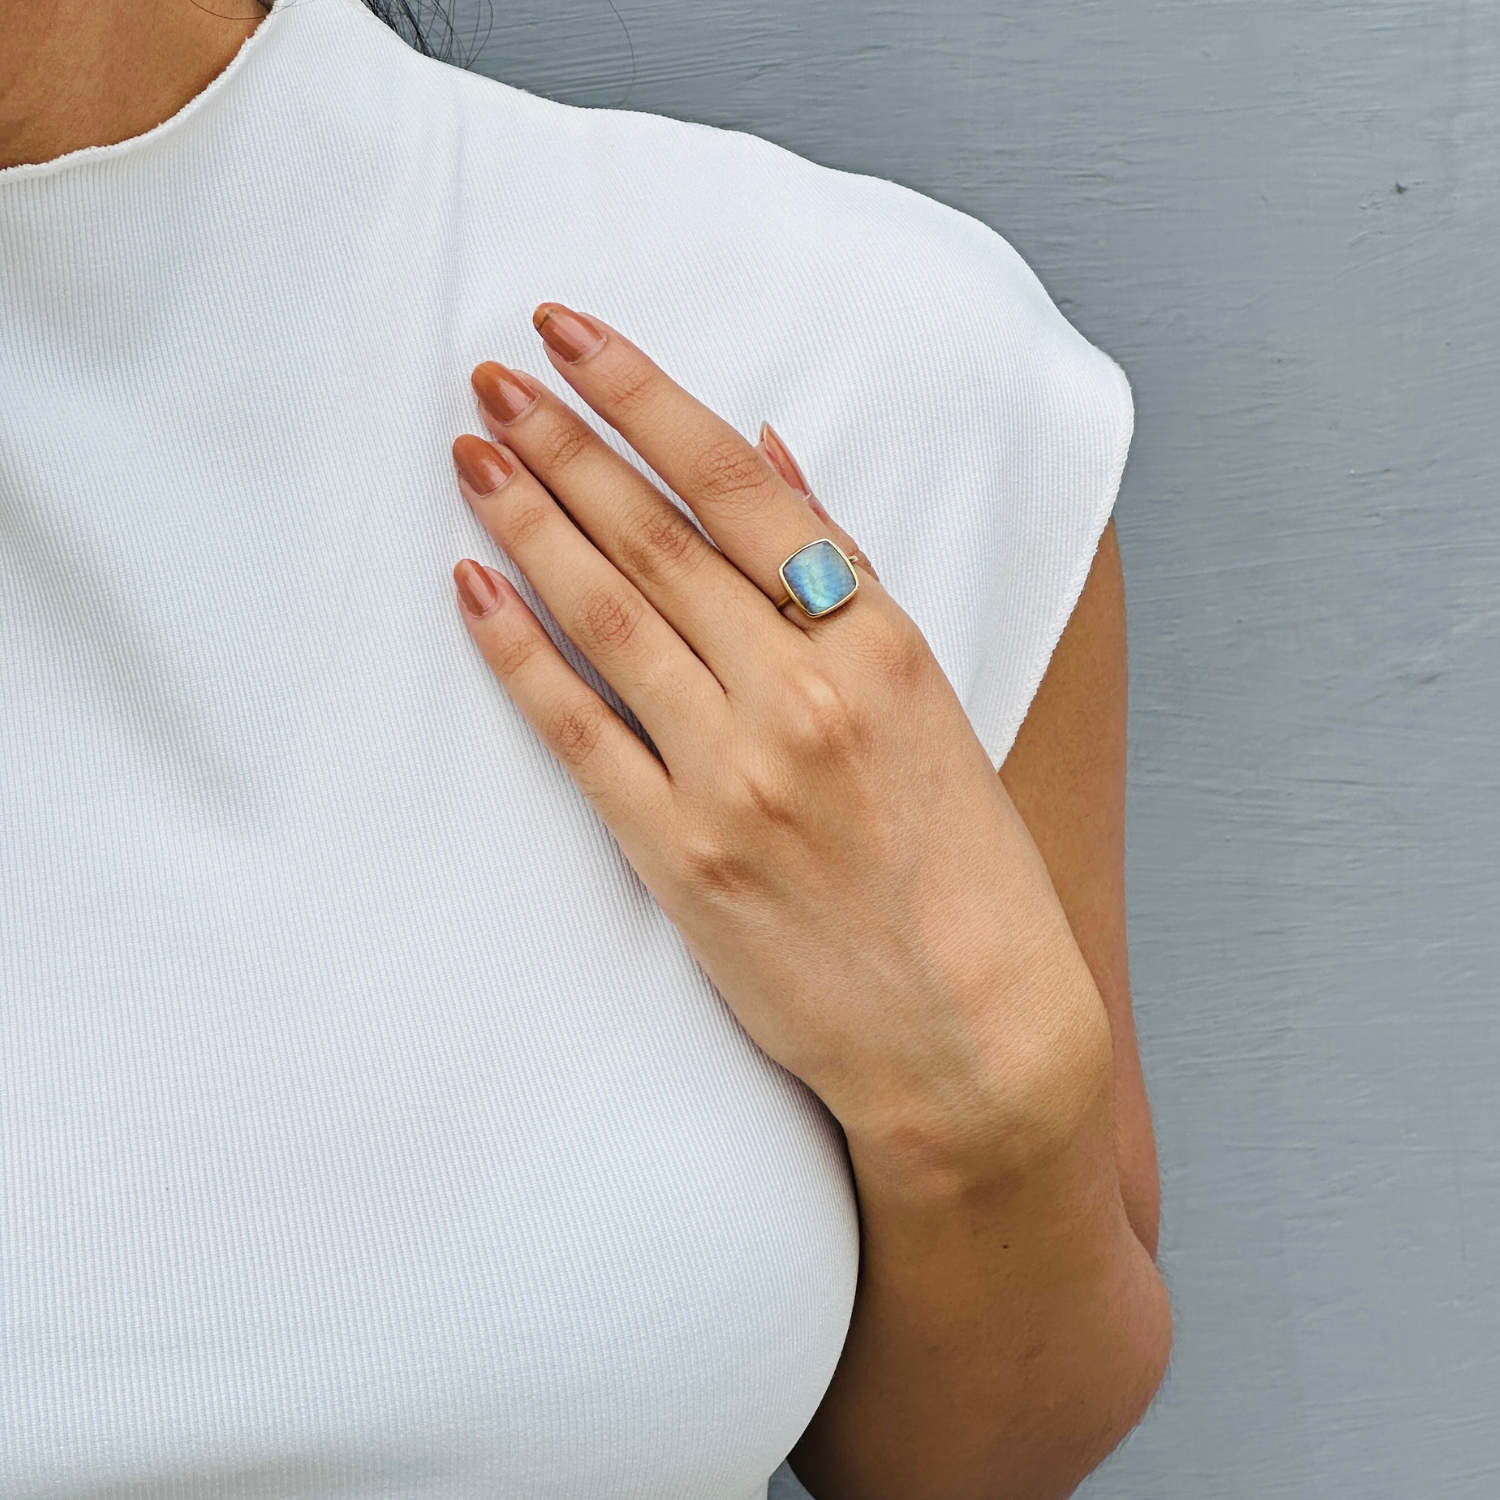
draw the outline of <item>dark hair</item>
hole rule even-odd
[[[363,0],[368,9],[420,53],[462,67],[468,67],[487,41],[493,22],[492,6],[481,37],[471,37],[466,48],[460,49],[457,32],[444,0]],[[268,12],[274,0],[258,0]]]
[[[449,59],[454,39],[452,19],[444,5],[436,0],[363,0],[368,9],[418,51],[428,56]]]
[[[482,21],[476,13],[473,31],[460,47],[460,38],[445,0],[362,0],[366,7],[420,53],[465,69],[470,68],[484,50],[494,26],[493,0],[484,0]],[[630,76],[623,95],[611,108],[623,108],[634,88],[637,68],[635,46],[629,27],[614,0],[605,0],[621,27],[629,50]],[[261,0],[267,7],[273,0]]]
[[[489,24],[484,27],[484,37],[468,37],[468,46],[460,48],[460,39],[444,0],[363,0],[368,9],[416,50],[428,56],[466,68],[483,46],[488,37]],[[492,12],[488,24],[494,22]]]

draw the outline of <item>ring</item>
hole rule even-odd
[[[852,564],[861,557],[857,551],[846,555],[831,539],[822,538],[797,549],[780,566],[779,573],[786,595],[776,605],[778,610],[793,601],[810,619],[825,616],[849,601],[858,589],[859,581]]]

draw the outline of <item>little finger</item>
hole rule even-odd
[[[540,737],[607,823],[631,859],[648,847],[653,828],[659,836],[671,811],[670,783],[665,769],[638,737],[574,671],[511,584],[500,573],[465,558],[454,567],[454,578],[463,619],[487,664]]]

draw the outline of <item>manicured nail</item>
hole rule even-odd
[[[499,603],[500,594],[488,573],[476,562],[470,559],[463,559],[454,567],[454,578],[458,595],[462,606],[469,615],[475,618],[484,618],[495,610]]]
[[[513,372],[499,363],[487,361],[477,367],[471,377],[471,384],[482,407],[500,426],[508,426],[533,407],[540,399],[540,393],[527,385]]]
[[[452,454],[462,489],[467,497],[484,498],[495,492],[514,476],[514,468],[505,456],[490,444],[470,434],[462,434],[453,443]]]
[[[780,437],[768,423],[763,422],[759,444],[768,461],[784,481],[804,497],[811,497],[810,487],[796,462]],[[822,519],[827,520],[827,516],[818,510]]]
[[[589,319],[559,304],[546,302],[537,308],[533,317],[534,326],[546,345],[567,363],[576,363],[600,349],[606,341],[607,335]]]

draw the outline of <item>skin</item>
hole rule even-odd
[[[655,755],[571,668],[505,577],[468,559],[454,569],[464,619],[484,660],[599,814],[753,1039],[816,1092],[844,1128],[863,1224],[861,1275],[851,1333],[830,1390],[793,1456],[794,1468],[818,1498],[1066,1496],[1135,1423],[1162,1378],[1170,1334],[1165,1292],[1126,1198],[1154,1235],[1152,1188],[1139,1164],[1122,1174],[1120,1150],[1140,1152],[1137,1123],[1118,1105],[1140,1078],[1114,1061],[1124,1036],[1078,942],[1042,854],[917,627],[869,572],[848,606],[820,620],[777,605],[779,561],[831,528],[775,465],[613,328],[555,304],[536,315],[552,366],[691,508],[711,542],[568,406],[521,372],[486,362],[472,380],[493,444],[465,434],[454,442],[460,488],[474,512],[650,735]],[[1091,715],[1121,716],[1118,568],[1110,539],[1078,622],[1107,644],[1075,638],[1013,770],[1029,802],[1118,826],[1118,791],[1077,808],[1077,787],[1116,787],[1121,733],[1097,737]],[[1119,882],[1118,843],[1085,826],[1047,834],[1081,910],[1116,911],[1098,881]],[[1125,983],[1118,914],[1089,936],[1118,1005]],[[1096,677],[1106,689],[1094,704],[1078,701]]]
[[[185,105],[220,73],[266,12],[252,0],[48,0],[0,0],[0,167],[47,161],[75,149],[118,142],[149,130]]]
[[[537,312],[547,356],[581,401],[615,427],[695,512],[714,548],[564,404],[518,373],[482,365],[473,378],[494,442],[465,435],[454,444],[462,494],[568,632],[637,713],[660,753],[656,758],[571,671],[505,579],[467,559],[455,569],[462,619],[501,683],[571,773],[757,1043],[817,1091],[846,1132],[862,1218],[862,1272],[848,1341],[829,1393],[792,1456],[797,1474],[819,1500],[1045,1500],[1068,1495],[1140,1418],[1161,1380],[1170,1348],[1170,1310],[1154,1261],[1159,1206],[1155,1151],[1130,1008],[1123,898],[1125,639],[1120,560],[1111,528],[1015,745],[998,778],[916,627],[866,566],[853,600],[821,621],[777,605],[779,560],[820,535],[857,546],[817,504],[774,434],[752,446],[607,325],[547,303]],[[0,165],[35,162],[141,133],[175,112],[221,71],[264,13],[248,0],[0,0]],[[502,399],[507,377],[536,399],[518,418]]]

